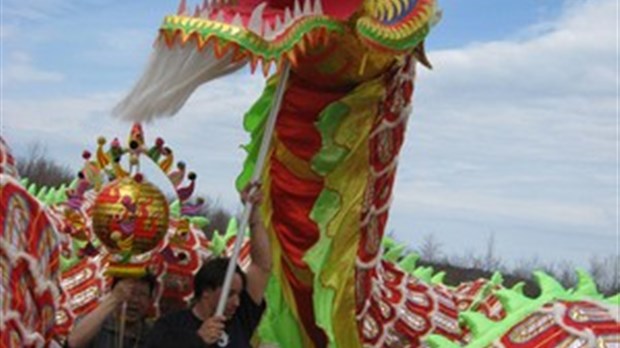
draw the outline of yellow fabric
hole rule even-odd
[[[361,347],[355,315],[355,263],[360,240],[360,218],[363,201],[369,178],[369,135],[377,116],[377,107],[386,89],[381,79],[376,79],[359,87],[340,101],[345,103],[350,107],[351,111],[339,128],[335,138],[336,143],[348,149],[350,153],[338,167],[326,177],[325,188],[338,192],[341,197],[341,207],[334,219],[328,225],[327,234],[332,240],[332,248],[326,267],[320,276],[323,285],[335,289],[336,293],[333,310],[333,323],[337,346],[349,348]]]
[[[288,150],[284,144],[275,136],[273,138],[273,144],[275,151],[275,156],[282,164],[286,166],[288,170],[292,172],[296,177],[306,180],[311,180],[318,181],[322,179],[318,175],[314,173],[309,163],[301,159]]]

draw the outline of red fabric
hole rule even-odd
[[[610,312],[605,308],[596,303],[586,301],[571,302],[561,301],[567,308],[563,318],[566,325],[580,331],[590,330],[597,336],[617,335],[620,334],[620,325],[614,318]],[[593,319],[585,322],[579,322],[574,320],[570,315],[571,310],[579,308],[583,311],[587,311],[591,313],[598,313],[598,320]]]
[[[606,337],[611,341],[615,342],[612,337],[618,334],[619,325],[613,316],[607,309],[591,302],[583,301],[573,302],[557,301],[566,307],[565,314],[561,320],[563,325],[570,327],[574,331],[584,333],[587,329],[596,337]],[[544,348],[553,348],[562,344],[566,344],[565,340],[576,336],[566,329],[559,325],[557,320],[546,326],[535,326],[536,330],[531,326],[526,328],[533,333],[530,338],[519,342],[515,342],[511,339],[511,335],[516,330],[523,331],[525,323],[532,318],[536,316],[548,316],[549,320],[553,318],[552,314],[537,312],[527,317],[516,325],[501,338],[501,343],[508,348],[527,348],[531,347]],[[572,310],[577,310],[585,314],[585,318],[575,321],[570,314]],[[550,308],[553,304],[547,304],[546,307]],[[543,319],[537,323],[547,321]],[[536,325],[536,320],[533,325]]]
[[[295,177],[287,168],[274,158],[271,163],[271,175],[272,181],[271,190],[273,213],[272,221],[275,232],[283,250],[283,254],[287,255],[295,267],[308,268],[302,258],[307,250],[315,244],[319,237],[318,226],[311,220],[309,216],[315,202],[323,187],[323,182],[305,180]]]
[[[302,268],[307,268],[302,259],[306,251],[315,244],[319,237],[318,227],[309,217],[317,198],[323,188],[323,181],[305,180],[297,177],[275,158],[273,158],[271,168],[273,212],[272,222],[278,238],[282,246],[284,254],[288,255],[293,265]],[[346,92],[324,92],[303,86],[301,81],[293,75],[290,80],[276,124],[276,134],[281,143],[294,155],[309,163],[321,148],[321,137],[315,126],[318,116],[328,105],[344,96]]]
[[[320,114],[329,104],[343,97],[347,93],[339,91],[324,92],[304,86],[302,82],[292,74],[276,123],[276,133],[278,138],[288,150],[300,158],[309,162],[317,153],[321,147],[321,136],[315,127],[315,122],[317,121]]]
[[[283,251],[282,262],[285,276],[289,282],[295,298],[297,310],[307,333],[318,347],[326,347],[326,336],[316,325],[312,302],[312,284],[305,284],[297,278],[289,267],[289,263],[305,272],[310,272],[302,257],[319,239],[319,228],[309,217],[315,202],[323,187],[323,182],[303,180],[296,177],[281,164],[275,157],[271,162],[271,191],[273,212],[272,223],[277,238]]]
[[[369,262],[375,258],[379,250],[379,244],[372,241],[382,239],[384,229],[387,223],[388,214],[387,210],[381,214],[370,217],[371,221],[360,229],[360,244],[361,246],[358,250],[358,258],[364,262]],[[366,245],[372,245],[376,244],[375,248],[367,250]],[[373,233],[368,229],[374,228]]]
[[[297,278],[296,272],[311,272],[303,259],[307,251],[318,241],[320,234],[318,226],[310,218],[310,214],[318,197],[324,186],[323,181],[300,179],[274,156],[271,160],[270,176],[271,180],[272,213],[272,225],[282,249],[284,274],[292,290],[301,322],[307,334],[317,347],[325,347],[327,343],[326,335],[316,324],[312,302],[312,284],[306,284],[304,280]],[[315,125],[320,114],[328,105],[344,96],[345,92],[322,92],[302,85],[301,81],[293,75],[290,80],[277,121],[275,132],[280,142],[288,151],[309,164],[321,147],[321,136]]]
[[[563,341],[569,337],[569,334],[561,329],[556,323],[554,325],[536,335],[533,339],[526,341],[522,343],[516,343],[509,339],[510,335],[508,334],[503,337],[500,342],[506,347],[515,348],[528,348],[532,347],[541,348],[555,348]]]

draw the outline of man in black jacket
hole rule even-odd
[[[195,304],[191,308],[164,316],[156,322],[147,341],[147,348],[194,347],[212,347],[249,348],[251,338],[265,309],[264,294],[271,271],[271,253],[266,229],[258,211],[262,197],[259,185],[251,183],[242,193],[242,200],[249,200],[254,206],[250,219],[250,230],[251,262],[246,273],[237,267],[232,281],[223,316],[214,316],[219,299],[230,259],[219,258],[208,261],[195,276],[194,283]]]
[[[154,290],[157,282],[154,277],[148,274],[144,277],[133,279],[114,278],[111,292],[102,297],[95,309],[79,319],[67,338],[66,347],[71,348],[105,348],[119,346],[120,313],[123,303],[127,304],[126,317],[124,335],[122,339],[124,347],[139,348],[143,347],[150,327],[149,323],[145,319],[154,299]]]

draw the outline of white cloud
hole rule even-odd
[[[456,188],[431,182],[421,182],[402,185],[398,188],[404,191],[416,192],[414,196],[404,197],[400,200],[397,209],[402,212],[415,212],[419,213],[442,212],[459,213],[459,218],[476,217],[482,220],[489,219],[506,219],[537,224],[552,224],[556,226],[572,225],[584,230],[610,223],[610,218],[605,210],[583,202],[563,202],[554,197],[539,197],[535,199],[516,199],[512,197],[505,197],[495,192],[485,192],[475,188]],[[594,230],[593,233],[598,234],[611,231],[598,231]],[[607,201],[611,204],[615,202]]]
[[[617,54],[616,18],[617,4],[612,0],[592,0],[569,9],[566,14],[555,23],[552,30],[544,33],[540,36],[521,41],[500,41],[478,44],[461,49],[432,52],[430,56],[436,67],[436,71],[421,74],[432,84],[424,88],[436,89],[440,93],[456,91],[489,92],[493,97],[498,92],[514,91],[518,94],[502,94],[503,98],[546,97],[573,95],[613,94],[616,80],[615,65]],[[435,79],[437,75],[444,78]]]
[[[215,81],[208,86],[203,86],[192,96],[183,110],[173,118],[160,120],[144,126],[148,141],[154,141],[155,137],[162,136],[174,150],[176,159],[186,161],[189,169],[199,174],[198,190],[200,194],[219,199],[228,209],[236,209],[238,201],[233,182],[241,169],[245,153],[238,147],[249,140],[242,126],[242,116],[259,95],[264,83],[261,75],[248,78],[246,74],[239,74]],[[35,103],[30,100],[4,100],[3,123],[3,136],[10,142],[20,143],[13,146],[17,155],[24,154],[29,143],[40,142],[46,145],[51,156],[76,168],[81,164],[80,154],[82,149],[94,150],[96,137],[102,135],[109,139],[116,137],[123,141],[129,132],[130,124],[116,120],[110,116],[110,111],[121,98],[121,93],[108,93],[39,100]]]
[[[48,71],[39,68],[34,65],[32,57],[28,53],[16,51],[11,53],[8,60],[2,68],[3,70],[3,83],[7,85],[14,83],[32,83],[37,82],[41,83],[46,82],[60,82],[64,80],[64,75],[58,72]]]
[[[3,120],[5,125],[16,131],[30,132],[34,135],[43,133],[54,134],[65,134],[69,131],[74,130],[78,127],[82,127],[86,117],[95,117],[99,119],[107,121],[106,116],[106,112],[117,96],[113,95],[90,95],[79,97],[71,97],[56,99],[37,100],[35,103],[33,100],[16,100],[12,99],[4,100]],[[71,136],[80,136],[79,132],[72,133]]]
[[[401,162],[399,182],[396,186],[392,226],[398,232],[398,226],[406,226],[405,220],[422,219],[426,213],[447,220],[458,217],[483,225],[490,219],[499,219],[506,228],[524,221],[530,221],[541,230],[562,228],[568,233],[616,235],[616,128],[617,38],[616,25],[617,3],[612,0],[573,2],[556,22],[533,26],[525,38],[479,43],[458,49],[443,50],[428,53],[436,69],[420,72],[414,104],[414,112]]]

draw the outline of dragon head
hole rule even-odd
[[[138,121],[149,120],[157,116],[175,114],[199,85],[236,70],[248,62],[253,72],[260,68],[265,75],[289,62],[295,74],[311,83],[336,88],[365,81],[383,72],[398,58],[413,52],[422,64],[429,65],[423,53],[423,40],[439,16],[435,0],[220,0],[206,1],[190,9],[185,0],[181,0],[177,14],[165,17],[155,47],[155,51],[145,73],[133,90],[114,112],[121,117]]]

